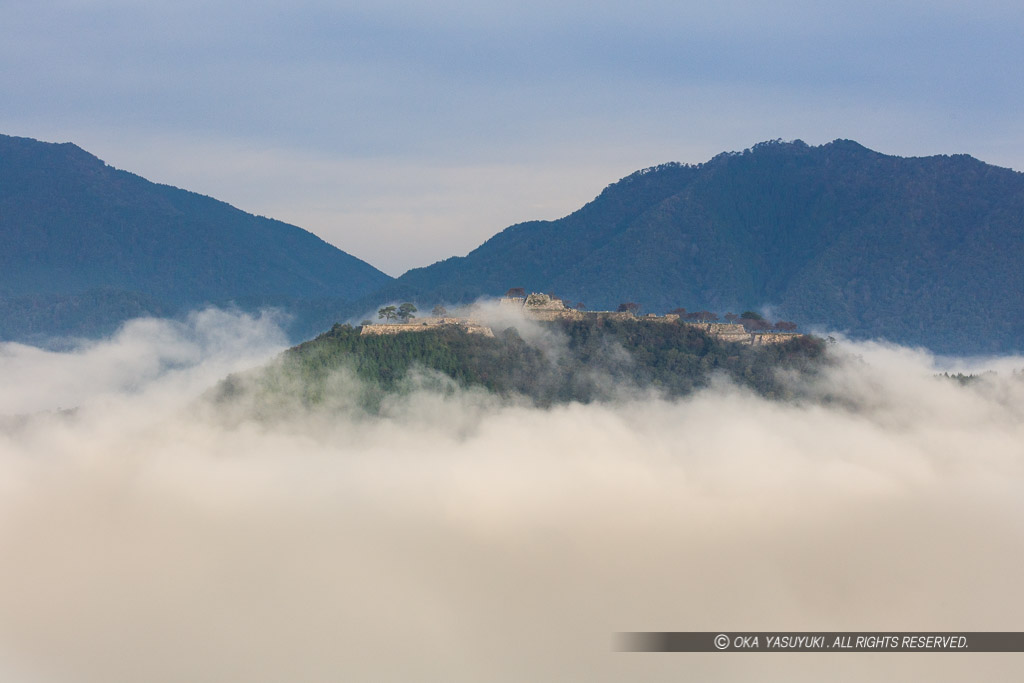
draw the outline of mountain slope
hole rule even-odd
[[[641,302],[649,312],[681,307],[725,312],[770,307],[774,316],[845,331],[857,337],[880,337],[954,353],[1020,351],[1024,330],[1024,174],[988,165],[965,155],[906,159],[880,154],[851,141],[839,141],[813,148],[799,141],[762,143],[742,153],[726,153],[698,166],[665,165],[633,174],[606,189],[593,202],[561,220],[513,225],[466,256],[410,271],[379,293],[377,299],[414,297],[422,303],[465,301],[481,295],[499,295],[511,286],[556,293],[571,302],[582,301],[591,309],[611,308],[624,301]]]
[[[27,307],[59,307],[79,296],[104,301],[96,315],[118,319],[118,312],[101,310],[103,306],[138,310],[138,301],[149,302],[142,309],[179,310],[210,303],[238,302],[247,305],[319,299],[351,300],[367,294],[392,280],[386,274],[295,226],[246,213],[217,200],[147,180],[110,167],[74,145],[46,143],[0,135],[0,297],[14,319]],[[48,322],[28,331],[63,331],[58,309]],[[18,330],[1,329],[5,337],[18,336]],[[82,327],[71,322],[71,332]]]
[[[209,396],[217,401],[238,403],[272,419],[287,415],[293,409],[321,408],[330,411],[358,408],[379,412],[387,396],[419,389],[450,391],[454,385],[485,390],[503,398],[526,399],[538,405],[615,400],[638,391],[653,391],[667,397],[681,397],[709,385],[716,374],[774,400],[799,398],[819,372],[833,362],[822,339],[801,335],[780,344],[758,345],[738,344],[710,336],[692,325],[592,318],[574,321],[528,322],[519,320],[526,328],[507,327],[491,336],[470,333],[456,325],[398,334],[361,334],[361,329],[339,324],[314,339],[294,347],[264,367],[226,378]]]

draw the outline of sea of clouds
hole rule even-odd
[[[56,353],[11,343],[0,347],[0,680],[97,683],[341,681],[743,681],[1012,680],[1021,670],[1021,654],[653,654],[616,652],[617,631],[882,630],[975,631],[1024,630],[1024,383],[1021,358],[957,360],[884,344],[838,343],[836,363],[803,394],[822,399],[775,403],[721,382],[683,401],[648,397],[539,409],[473,392],[415,391],[391,402],[381,416],[293,412],[274,421],[229,414],[203,396],[223,376],[263,364],[285,348],[285,338],[273,319],[209,310],[183,321],[135,320],[110,339]],[[939,370],[1000,370],[967,386],[934,376]]]

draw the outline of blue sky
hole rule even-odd
[[[156,180],[214,196],[250,211],[297,224],[392,274],[468,251],[502,228],[523,220],[560,217],[590,200],[607,184],[639,168],[669,161],[697,162],[768,139],[802,139],[812,145],[849,137],[881,152],[904,155],[968,153],[988,162],[1024,171],[1024,4],[1018,2],[713,2],[473,2],[386,0],[375,2],[133,2],[126,0],[0,1],[0,133],[74,142],[113,165]]]

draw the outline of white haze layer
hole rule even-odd
[[[721,383],[684,401],[644,399],[543,410],[497,403],[471,391],[444,397],[422,391],[393,403],[384,418],[300,415],[277,421],[226,419],[198,397],[226,373],[260,364],[281,348],[283,337],[270,321],[207,310],[184,323],[137,320],[108,341],[67,353],[51,353],[13,344],[0,345],[0,413],[13,416],[0,421],[0,680],[97,683],[342,681],[424,682],[539,681],[1013,681],[1024,668],[1018,654],[649,654],[616,652],[615,632],[637,630],[1024,630],[1024,382],[1006,372],[967,387],[934,377],[937,360],[922,352],[881,345],[844,345],[848,354],[814,390],[831,402],[783,405]],[[1004,367],[1023,367],[1022,359],[1000,359]]]

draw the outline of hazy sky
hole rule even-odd
[[[1024,57],[1024,4],[1016,2],[715,2],[472,2],[384,0],[373,2],[133,2],[129,0],[0,1],[0,132],[53,141],[72,141],[115,166],[231,202],[241,208],[300,225],[392,274],[470,249],[515,221],[562,216],[594,197],[607,184],[639,168],[668,161],[701,162],[722,151],[742,149],[762,140],[799,138],[816,145],[843,136],[889,154],[968,153],[992,163],[1024,170],[1024,84],[1018,76]]]

